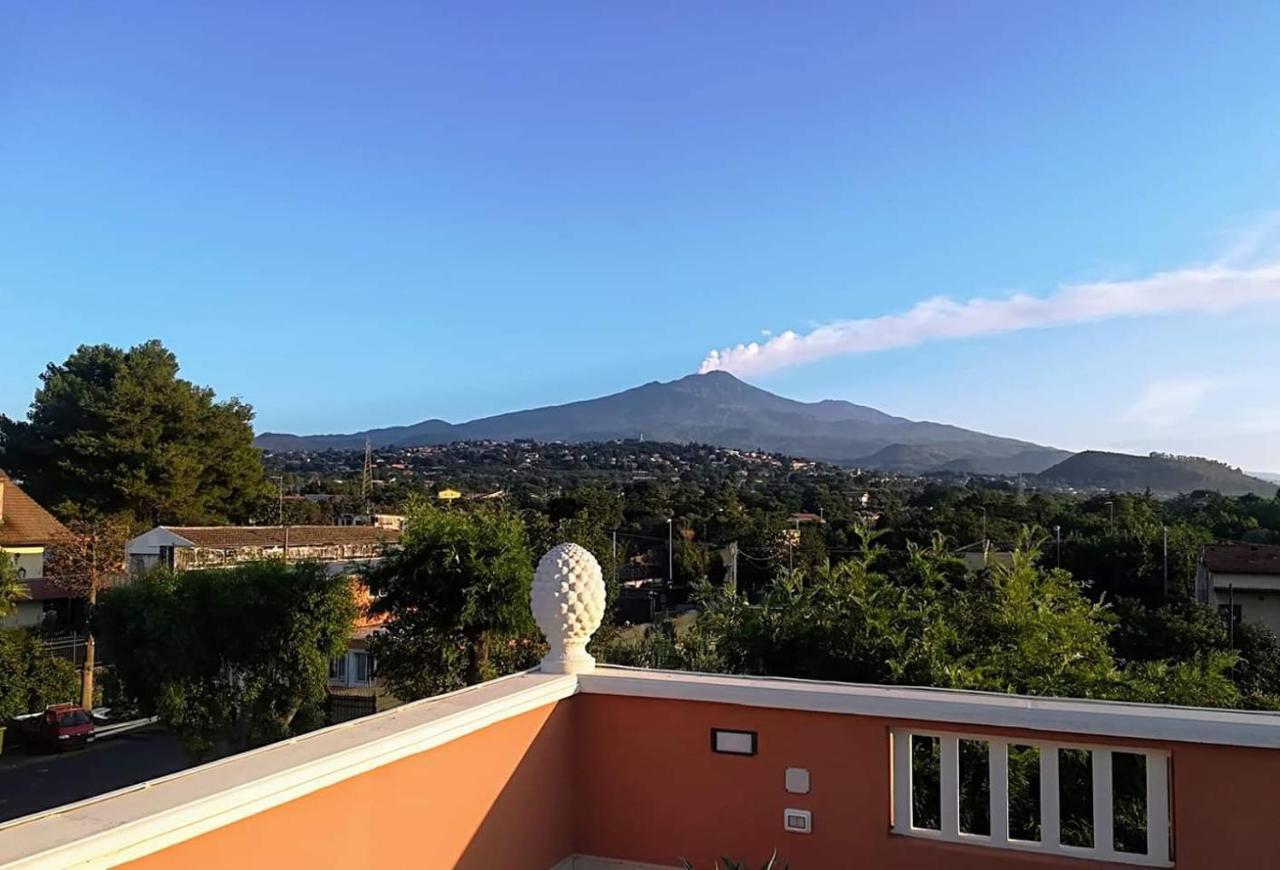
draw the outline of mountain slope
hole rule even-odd
[[[323,449],[358,449],[367,436],[375,446],[416,446],[464,440],[508,440],[523,438],[547,441],[607,440],[644,437],[651,440],[704,443],[743,449],[763,449],[814,459],[916,472],[959,460],[988,473],[1011,473],[1046,469],[1067,454],[1034,444],[937,423],[913,421],[849,402],[832,400],[807,403],[781,397],[745,383],[725,372],[713,372],[664,383],[653,382],[608,396],[560,405],[507,413],[455,425],[438,420],[347,435],[298,436],[264,432],[256,441],[259,447],[274,450]],[[876,457],[887,448],[895,448],[880,458]]]
[[[296,435],[283,433],[263,433],[255,438],[255,445],[261,448],[279,452],[314,450],[352,450],[363,449],[367,438],[373,447],[384,447],[407,443],[446,443],[455,439],[447,436],[456,427],[444,420],[430,419],[411,425],[380,428],[349,434]]]
[[[1225,495],[1241,495],[1250,493],[1270,497],[1276,493],[1277,485],[1244,474],[1241,470],[1217,461],[1196,457],[1178,457],[1155,453],[1143,456],[1097,451],[1086,451],[1075,455],[1042,472],[1039,476],[1042,481],[1084,489],[1102,489],[1122,491],[1150,491],[1160,495],[1173,495],[1201,490],[1212,490]]]

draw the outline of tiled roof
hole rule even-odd
[[[285,526],[208,526],[200,527],[164,526],[167,530],[192,542],[195,546],[220,549],[232,549],[244,547],[266,547],[281,546],[285,539]],[[298,526],[287,526],[288,544],[292,547],[379,544],[393,544],[399,542],[401,532],[391,529],[363,526]]]
[[[3,487],[2,501],[0,505],[0,546],[12,547],[23,546],[35,546],[49,544],[69,535],[66,528],[11,480],[4,472],[0,470],[0,483]]]
[[[1227,543],[1225,544],[1212,544],[1204,546],[1204,564],[1208,570],[1217,573],[1250,574],[1280,574],[1280,546],[1261,545],[1240,543]]]

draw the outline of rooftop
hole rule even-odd
[[[147,870],[226,867],[457,867],[577,870],[677,867],[683,857],[706,869],[722,854],[759,865],[774,851],[795,870],[851,866],[958,870],[1126,866],[1203,868],[1280,866],[1280,835],[1271,819],[1280,767],[1280,714],[595,666],[584,646],[599,623],[600,575],[592,558],[562,544],[540,562],[531,604],[551,649],[539,668],[324,729],[117,792],[0,825],[0,867],[129,866]]]
[[[69,534],[68,530],[55,518],[28,495],[2,471],[0,471],[0,547],[43,546],[52,543]]]
[[[1280,575],[1280,546],[1239,543],[1219,543],[1204,546],[1203,559],[1205,567],[1210,571],[1219,573]]]
[[[395,543],[400,540],[400,532],[395,529],[367,526],[294,525],[285,527],[279,526],[165,526],[161,527],[188,541],[192,546],[221,549],[279,546],[287,538],[290,547]]]

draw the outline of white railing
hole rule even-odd
[[[893,830],[895,834],[983,846],[1149,866],[1170,866],[1169,754],[1165,751],[1134,747],[1086,745],[999,736],[910,729],[892,729]],[[1142,833],[1134,830],[1132,816],[1127,819],[1129,850],[1117,845],[1115,786],[1112,761],[1115,755],[1141,756],[1146,777],[1137,778],[1145,811],[1145,852],[1132,847]],[[1073,839],[1092,842],[1063,843],[1063,808],[1060,760],[1065,751],[1077,760],[1088,757],[1091,815],[1085,828],[1078,816],[1071,818]],[[1010,831],[1010,746],[1025,759],[1038,752],[1038,795],[1015,795],[1024,822],[1033,797],[1038,798],[1038,830]],[[981,816],[981,799],[970,792],[962,798],[961,741],[970,745],[969,757],[986,755],[986,770],[967,768],[965,782],[984,784],[988,799],[985,831],[966,831],[962,825],[962,799],[970,812]],[[932,742],[920,760],[913,751],[913,739]],[[1069,795],[1072,804],[1083,804],[1082,795]],[[937,802],[921,807],[936,790]],[[924,810],[915,818],[917,806]]]

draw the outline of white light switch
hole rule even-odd
[[[810,790],[810,775],[808,770],[803,768],[787,768],[785,774],[785,786],[787,791],[791,793],[802,794],[807,794]]]
[[[812,832],[811,812],[807,810],[793,809],[789,808],[784,810],[784,830],[791,832],[803,833],[807,834]]]

